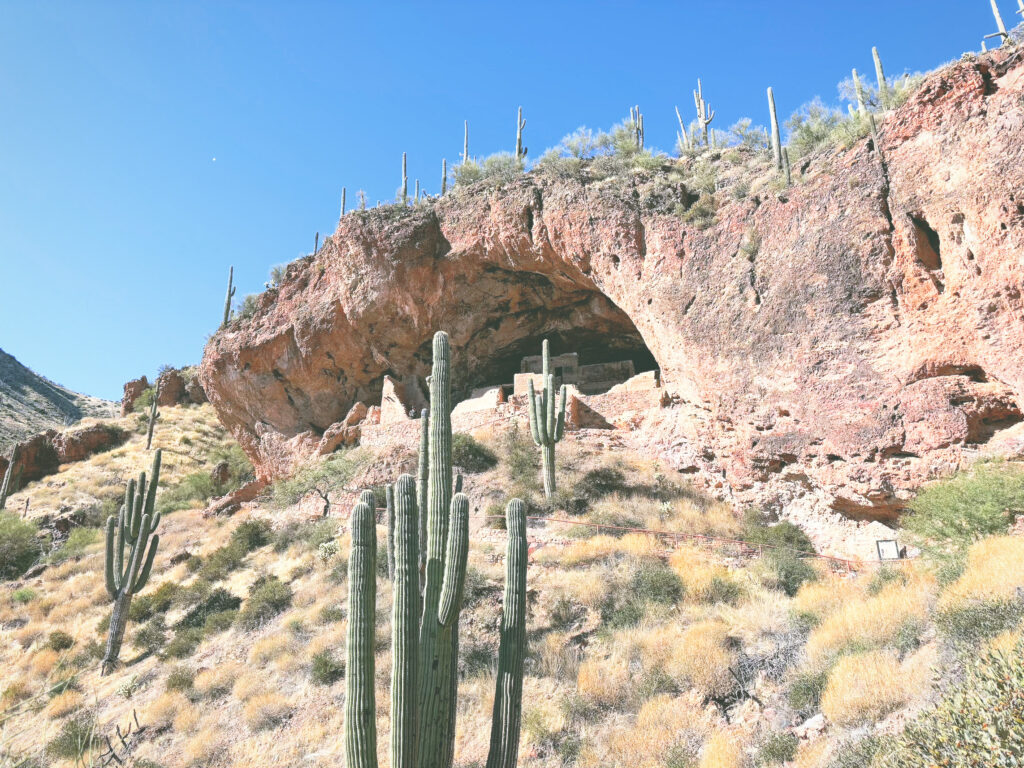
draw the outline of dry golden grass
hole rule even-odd
[[[722,696],[733,689],[734,681],[729,669],[735,663],[734,654],[728,647],[729,628],[721,620],[708,620],[699,622],[685,629],[677,641],[671,644],[669,656],[665,664],[665,671],[681,685],[694,688],[705,696]]]
[[[626,696],[631,677],[629,670],[628,660],[617,655],[587,659],[580,664],[577,676],[577,688],[580,695],[593,704],[604,707],[612,707],[622,704]]]
[[[43,627],[38,624],[27,624],[14,632],[13,635],[15,640],[22,650],[26,650],[43,637],[45,633]]]
[[[253,696],[246,702],[243,712],[244,721],[254,730],[260,730],[275,727],[283,722],[288,716],[293,708],[289,700],[277,693],[265,693]]]
[[[716,731],[709,739],[705,745],[700,757],[699,768],[743,768],[745,753],[736,735],[725,731]]]
[[[802,742],[798,749],[797,754],[792,764],[793,768],[824,768],[829,760],[831,751],[831,743],[826,739],[823,738],[816,741]]]
[[[295,638],[286,632],[276,632],[261,639],[253,645],[249,655],[250,663],[262,666],[272,662],[277,659],[284,656],[290,656],[296,645]]]
[[[82,705],[83,697],[78,691],[68,690],[57,695],[49,701],[46,707],[46,712],[47,716],[54,719],[63,717],[79,709]]]
[[[188,766],[206,766],[214,762],[225,751],[225,743],[222,729],[216,725],[209,725],[184,744],[183,755]]]
[[[851,648],[882,647],[895,641],[904,627],[913,622],[922,623],[927,619],[934,598],[935,586],[934,579],[922,569],[908,573],[912,578],[906,585],[895,581],[876,595],[854,600],[845,604],[813,630],[807,643],[807,653],[812,662],[819,662]]]
[[[190,733],[195,731],[200,725],[202,719],[201,710],[186,700],[183,704],[178,707],[173,719],[173,730],[183,733]]]
[[[715,587],[719,584],[737,584],[729,569],[711,554],[694,546],[685,546],[674,551],[669,558],[669,563],[684,585],[686,599],[699,602],[710,602],[717,598]]]
[[[635,556],[652,556],[658,551],[656,537],[639,533],[630,533],[618,538],[602,534],[573,542],[564,548],[546,548],[539,550],[537,562],[556,563],[563,566],[571,567],[595,562],[616,554],[627,554]]]
[[[611,733],[607,739],[607,751],[610,764],[624,768],[661,768],[675,751],[687,756],[695,756],[701,744],[713,728],[714,718],[702,705],[699,697],[691,693],[676,697],[660,694],[648,699],[641,707],[632,726]],[[600,752],[602,745],[595,745]]]
[[[861,583],[852,579],[833,575],[829,575],[816,581],[806,582],[802,585],[793,600],[792,608],[795,612],[813,617],[819,622],[839,610],[843,605],[862,598],[863,592]]]
[[[577,647],[569,642],[572,636],[569,632],[550,632],[539,639],[540,647],[538,652],[540,661],[539,666],[542,673],[546,676],[558,679],[570,679],[578,675],[580,663],[580,652]]]
[[[157,729],[169,727],[173,724],[180,711],[188,709],[192,706],[185,696],[178,692],[165,692],[153,701],[144,711],[142,715],[146,723]]]
[[[1024,586],[1024,538],[1015,536],[998,536],[981,540],[969,548],[966,568],[960,578],[946,589],[941,597],[940,608],[973,599],[989,600],[997,598],[1013,597],[1017,587]]]
[[[241,675],[236,679],[232,688],[232,695],[241,702],[245,702],[257,694],[266,690],[268,685],[267,675],[263,672],[250,671]]]
[[[845,656],[840,659],[829,675],[828,683],[821,700],[821,710],[830,721],[841,726],[854,726],[871,723],[904,705],[909,697],[903,685],[900,665],[894,653],[889,651],[876,650]]]
[[[58,652],[48,648],[44,648],[30,657],[29,662],[29,669],[36,677],[46,678],[51,674],[59,661],[61,656]]]
[[[199,672],[195,677],[193,685],[196,691],[206,697],[213,698],[225,695],[231,690],[236,680],[245,669],[243,665],[229,661]]]

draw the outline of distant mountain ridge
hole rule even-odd
[[[31,435],[47,429],[58,429],[88,417],[109,417],[117,413],[115,404],[110,401],[77,393],[51,381],[29,369],[12,356],[0,349],[0,453],[7,454],[15,443]]]

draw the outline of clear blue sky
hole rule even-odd
[[[315,232],[334,231],[341,188],[366,189],[370,203],[392,198],[400,181],[401,152],[409,152],[409,174],[436,193],[442,156],[453,162],[461,151],[463,119],[469,119],[472,155],[513,149],[515,108],[523,105],[531,158],[577,127],[608,128],[639,103],[645,115],[647,144],[670,150],[675,140],[675,104],[688,116],[693,110],[691,91],[699,75],[722,130],[744,115],[766,123],[765,87],[773,85],[782,116],[817,95],[836,103],[836,85],[853,67],[871,73],[871,45],[879,45],[888,75],[930,68],[979,47],[981,37],[995,28],[987,0],[860,0],[856,2],[516,2],[512,3],[144,2],[50,2],[7,0],[0,5],[0,347],[43,375],[85,393],[119,399],[123,382],[165,364],[197,363],[206,338],[219,324],[228,265],[234,263],[240,296],[261,289],[271,267],[311,251]],[[1014,0],[999,0],[1007,24],[1016,19]]]

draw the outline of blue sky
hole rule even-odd
[[[783,117],[814,96],[836,103],[836,85],[854,67],[871,73],[871,45],[879,46],[888,74],[928,69],[976,48],[994,25],[987,0],[816,2],[524,2],[508,3],[146,2],[6,2],[0,5],[0,347],[52,380],[90,394],[119,399],[123,382],[165,364],[196,363],[221,314],[227,269],[234,264],[239,296],[261,289],[271,267],[311,251],[315,232],[334,231],[341,188],[366,190],[370,203],[392,198],[400,181],[402,151],[409,153],[409,179],[420,178],[427,191],[438,192],[442,156],[453,162],[461,151],[463,119],[469,119],[471,155],[513,149],[516,106],[523,107],[531,158],[580,125],[607,129],[638,103],[645,114],[647,144],[671,150],[676,128],[674,105],[689,116],[697,76],[717,116],[712,126],[724,129],[745,115],[766,123],[765,87],[772,85]],[[1005,21],[1017,20],[1014,0],[999,0]]]

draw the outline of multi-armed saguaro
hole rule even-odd
[[[698,79],[698,87],[694,92],[694,98],[697,115],[697,120],[700,126],[701,131],[704,144],[709,146],[709,140],[708,127],[715,115],[714,110],[710,110],[709,106],[704,99],[702,91],[701,79]]]
[[[450,367],[448,335],[439,332],[434,339],[430,391],[431,419],[422,423],[428,428],[425,503],[418,504],[416,479],[404,473],[395,484],[393,542],[394,566],[391,697],[391,768],[449,768],[453,765],[457,684],[458,625],[468,557],[468,499],[463,493],[452,494]],[[352,514],[352,551],[349,563],[349,612],[345,722],[346,764],[351,768],[377,768],[374,644],[376,581],[376,537],[372,495],[365,492]],[[488,768],[515,768],[521,720],[522,673],[525,644],[526,568],[525,504],[513,499],[506,510],[508,531],[507,574]],[[419,520],[427,516],[427,551],[424,592],[420,601]]]
[[[528,407],[532,437],[536,445],[541,446],[545,496],[550,499],[555,490],[555,445],[563,438],[566,403],[566,388],[563,384],[560,389],[560,403],[557,409],[555,405],[554,376],[550,372],[549,342],[545,339],[542,343],[542,373],[543,389],[539,398],[535,391],[532,378],[529,382]]]
[[[140,473],[138,481],[129,480],[123,504],[117,517],[109,516],[106,525],[105,575],[107,591],[114,602],[105,652],[101,666],[101,675],[109,674],[116,666],[128,618],[132,596],[145,587],[149,579],[159,542],[159,535],[153,535],[160,521],[160,515],[154,512],[161,460],[161,450],[156,450],[148,484],[145,472]]]

